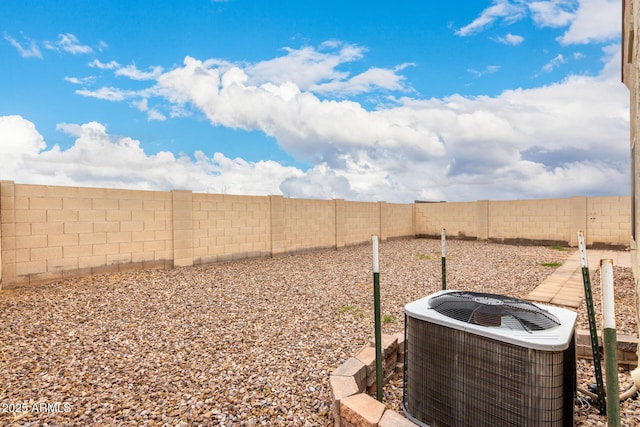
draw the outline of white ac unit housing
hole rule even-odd
[[[577,313],[558,307],[540,305],[502,295],[448,290],[437,293],[405,305],[405,340],[406,350],[403,405],[407,417],[418,425],[432,427],[495,426],[572,426],[576,385],[576,358],[574,332]]]

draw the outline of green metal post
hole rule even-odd
[[[383,380],[382,361],[382,350],[380,300],[379,266],[378,255],[378,236],[374,235],[372,238],[373,242],[373,270],[374,292],[374,307],[375,329],[375,345],[376,367],[376,395],[378,401],[382,401],[382,384]]]
[[[594,306],[590,280],[586,250],[583,232],[579,230],[578,235],[578,242],[582,268],[582,273],[585,295],[585,300],[587,308],[588,320],[590,333],[592,353],[595,374],[598,399],[598,404],[601,416],[606,414],[606,402],[601,363],[598,340]]]
[[[444,227],[441,231],[441,258],[442,280],[442,290],[446,290],[446,235]]]
[[[603,310],[603,334],[605,358],[606,383],[607,405],[607,423],[609,427],[620,427],[620,409],[618,397],[619,393],[617,351],[617,340],[615,322],[615,309],[613,279],[613,261],[610,259],[602,259],[600,265],[601,280],[603,296],[602,300]]]

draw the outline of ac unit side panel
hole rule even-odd
[[[552,351],[542,351],[519,346],[407,316],[407,338],[405,407],[410,417],[434,427],[457,426],[542,426],[563,425],[567,421],[565,371],[572,366],[564,358],[572,352]],[[572,367],[575,372],[575,353]],[[570,402],[573,411],[573,396]]]

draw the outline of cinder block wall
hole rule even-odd
[[[630,236],[631,206],[631,201],[630,197],[600,197],[587,199],[587,228],[591,242],[603,244],[620,244],[620,236]]]
[[[2,248],[0,261],[3,267],[2,282],[23,285],[36,284],[78,275],[84,275],[119,270],[171,266],[174,260],[171,210],[172,202],[170,192],[161,192],[22,185],[4,181],[0,184],[1,198],[0,212],[2,227]]]
[[[285,226],[283,231],[284,247],[286,253],[297,252],[314,249],[336,247],[336,228],[335,200],[290,199],[286,197],[283,201],[283,210],[282,214]]]
[[[170,268],[242,258],[263,257],[322,248],[335,248],[369,242],[374,233],[382,239],[409,236],[438,236],[444,226],[448,236],[509,242],[558,242],[575,246],[577,230],[586,231],[587,245],[628,246],[630,239],[630,197],[614,197],[531,200],[401,204],[283,198],[279,196],[248,196],[200,194],[185,190],[161,191],[142,191],[15,184],[11,181],[0,181],[0,289],[44,283],[72,276],[145,268]]]
[[[497,201],[489,201],[489,211],[488,236],[490,240],[503,241],[516,241],[520,240],[569,242],[570,228],[570,212],[569,199],[541,199],[539,200]]]
[[[379,234],[381,229],[380,225],[381,217],[380,210],[381,208],[379,203],[356,202],[348,201],[343,201],[340,203],[342,228],[338,239],[342,243],[340,246],[363,243],[371,240],[372,234]]]
[[[202,194],[193,193],[193,206],[192,222],[193,232],[193,263],[198,264],[222,261],[233,259],[270,256],[271,250],[271,220],[270,199],[266,197]]]
[[[450,203],[415,203],[415,235],[438,236],[444,227],[448,236],[486,240],[509,243],[531,243],[546,244],[555,243],[577,247],[577,231],[584,231],[587,245],[591,247],[603,246],[608,247],[625,248],[630,245],[630,196],[588,198],[581,196],[571,198],[505,201],[486,201]]]
[[[477,202],[453,202],[449,203],[415,203],[415,218],[416,234],[420,236],[440,236],[442,228],[445,228],[447,235],[455,236],[463,238],[478,238],[478,228],[476,223],[477,211]]]
[[[382,240],[386,240],[391,237],[410,236],[415,235],[415,218],[414,216],[415,210],[412,205],[404,204],[380,203],[381,215],[381,228],[380,235]]]

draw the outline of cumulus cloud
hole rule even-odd
[[[20,116],[0,116],[0,132],[3,142],[0,146],[0,155],[7,162],[0,171],[0,179],[7,179],[22,183],[93,186],[98,187],[165,190],[181,188],[208,192],[242,194],[280,194],[279,185],[287,178],[300,176],[304,173],[296,168],[283,166],[273,161],[248,162],[241,159],[229,159],[219,152],[208,158],[202,151],[195,152],[193,157],[177,157],[168,151],[150,155],[145,153],[138,140],[110,135],[104,125],[97,122],[77,124],[60,123],[57,129],[75,138],[74,144],[64,151],[57,144],[47,151],[45,142],[32,123]]]
[[[154,189],[187,188],[200,191],[388,201],[502,199],[536,197],[566,197],[578,194],[598,194],[605,188],[615,188],[615,194],[628,187],[628,91],[619,81],[620,45],[605,46],[601,73],[594,76],[571,76],[557,83],[538,88],[507,90],[496,96],[467,97],[455,94],[444,98],[420,99],[405,94],[370,109],[353,100],[321,98],[323,85],[334,84],[333,90],[346,93],[356,77],[341,71],[341,64],[353,62],[362,51],[334,41],[316,49],[288,50],[296,66],[312,68],[308,72],[301,68],[299,81],[267,81],[274,65],[234,64],[222,60],[185,57],[183,64],[147,80],[134,82],[138,90],[112,87],[75,92],[112,102],[124,102],[147,115],[147,120],[164,120],[196,113],[203,114],[212,125],[260,132],[271,137],[295,159],[310,165],[308,171],[271,161],[251,162],[217,153],[210,157],[199,151],[189,157],[163,152],[153,155],[145,154],[140,142],[130,137],[114,137],[101,123],[59,124],[59,129],[76,139],[66,151],[57,146],[47,150],[34,125],[21,117],[3,118],[11,124],[0,128],[0,140],[16,140],[10,147],[13,169],[2,168],[1,174],[16,181]],[[384,90],[379,82],[400,80],[401,64],[383,76],[373,75],[361,79],[360,87],[366,94]],[[92,67],[116,72],[124,68],[117,63],[92,62]],[[498,70],[496,66],[480,73]]]
[[[275,138],[284,149],[299,159],[316,163],[325,161],[332,165],[342,163],[339,147],[346,151],[359,147],[378,147],[384,149],[393,149],[402,145],[405,150],[410,150],[415,157],[440,156],[443,152],[443,146],[436,136],[422,123],[407,123],[404,117],[388,114],[387,110],[369,111],[356,102],[322,100],[310,92],[304,92],[294,83],[252,85],[248,83],[248,76],[242,69],[235,67],[223,72],[216,68],[207,67],[205,63],[194,58],[186,57],[183,66],[163,74],[159,79],[157,91],[174,103],[189,103],[205,114],[212,124],[247,130],[259,130]]]
[[[571,23],[570,27],[563,36],[558,39],[563,45],[574,44],[582,44],[592,42],[600,42],[613,40],[619,37],[621,29],[620,21],[622,12],[620,0],[579,0],[579,6]]]
[[[2,144],[0,144],[0,156],[3,160],[3,164],[0,173],[5,179],[10,179],[17,174],[23,174],[25,170],[25,165],[32,159],[37,157],[41,150],[46,147],[43,137],[37,130],[33,123],[25,120],[21,117],[16,115],[10,116],[0,116],[0,140],[2,140]]]
[[[362,197],[352,189],[349,181],[346,177],[338,175],[335,171],[328,168],[324,163],[309,170],[303,174],[288,177],[283,180],[280,186],[281,193],[287,197],[293,195],[300,198],[321,199],[330,199],[341,198],[354,200]]]

